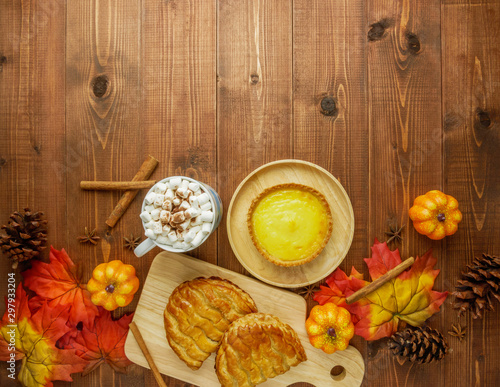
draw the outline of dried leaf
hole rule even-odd
[[[64,249],[59,251],[51,247],[49,264],[38,261],[33,262],[32,268],[22,273],[24,278],[24,283],[26,287],[36,292],[40,298],[36,297],[30,301],[30,305],[34,307],[42,305],[46,298],[49,307],[54,308],[59,305],[63,306],[69,310],[69,324],[75,326],[81,321],[88,327],[92,325],[95,318],[98,313],[97,307],[91,301],[90,294],[86,289],[86,284],[82,283],[77,274],[77,268]]]
[[[345,304],[345,298],[370,283],[362,279],[362,275],[353,268],[349,277],[339,268],[326,281],[329,287],[322,286],[320,291],[315,294],[314,299],[320,303],[333,302],[348,309],[353,316],[353,322],[355,326],[355,333],[363,337],[367,340],[374,340],[390,336],[397,331],[398,325],[400,320],[414,326],[419,326],[432,315],[439,311],[439,307],[447,297],[447,292],[438,292],[431,289],[440,270],[433,269],[437,261],[430,250],[421,257],[417,257],[411,268],[385,284],[377,290],[355,303],[349,305]],[[365,259],[373,281],[402,262],[398,250],[390,251],[385,242],[380,244],[377,239],[372,247],[372,258]]]
[[[66,324],[68,317],[68,309],[62,305],[50,308],[46,302],[34,313],[30,308],[27,296],[20,284],[16,292],[15,307],[15,318],[7,309],[0,324],[0,360],[5,361],[9,359],[10,353],[8,345],[12,334],[15,338],[15,348],[16,360],[22,360],[22,364],[18,374],[18,379],[22,385],[31,387],[52,386],[52,380],[72,381],[71,373],[80,372],[84,369],[87,362],[76,355],[75,350],[67,349],[59,349],[54,345],[58,339],[71,329]]]
[[[116,371],[126,373],[126,367],[131,363],[127,358],[124,351],[124,346],[129,327],[133,314],[123,316],[118,320],[113,320],[110,312],[102,308],[99,308],[99,315],[95,320],[91,330],[84,326],[80,331],[69,332],[58,342],[58,346],[65,348],[72,348],[76,350],[76,354],[89,363],[82,374],[85,375],[91,372],[103,363],[107,363]]]

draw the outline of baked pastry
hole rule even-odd
[[[217,353],[215,368],[219,381],[223,387],[229,386],[248,387],[263,383],[268,379],[287,372],[291,366],[295,366],[307,359],[304,349],[295,331],[289,325],[282,323],[277,317],[267,314],[255,313],[246,315],[232,323],[223,338]]]
[[[211,353],[215,352],[224,333],[232,322],[249,313],[257,312],[257,308],[253,300],[247,293],[231,282],[217,277],[205,278],[201,277],[183,283],[176,287],[170,296],[164,312],[164,322],[168,343],[181,360],[194,370],[198,369]]]
[[[247,224],[253,243],[261,254],[272,263],[282,266],[295,266],[304,264],[311,261],[318,256],[326,245],[331,235],[333,226],[330,208],[324,196],[313,188],[298,184],[290,183],[271,187],[263,191],[252,203],[248,211]]]

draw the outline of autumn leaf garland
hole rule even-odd
[[[124,372],[131,362],[125,357],[124,344],[132,314],[123,316],[120,320],[113,320],[109,312],[92,304],[89,293],[77,274],[76,266],[64,250],[60,251],[51,248],[50,263],[34,262],[33,268],[23,273],[25,286],[35,292],[36,296],[29,299],[21,284],[17,288],[15,302],[16,311],[14,323],[6,311],[0,323],[0,361],[10,360],[9,344],[13,333],[15,338],[15,350],[16,360],[22,360],[21,366],[18,372],[18,379],[23,386],[31,387],[52,386],[52,380],[72,381],[70,374],[80,372],[89,373],[103,363],[108,363],[115,371]]]
[[[447,297],[448,292],[439,292],[432,290],[435,279],[440,272],[434,268],[437,261],[430,250],[421,257],[417,257],[411,268],[385,284],[380,288],[357,302],[347,305],[344,299],[370,283],[353,267],[349,276],[339,268],[326,279],[328,287],[324,286],[314,295],[314,300],[322,305],[328,302],[332,302],[349,310],[355,325],[355,333],[363,337],[367,340],[374,340],[390,336],[397,331],[399,321],[404,321],[413,326],[419,326],[432,315],[439,311],[439,307]],[[372,257],[365,259],[371,278],[375,280],[402,262],[398,249],[392,251],[387,247],[387,243],[380,243],[376,238],[372,249]]]

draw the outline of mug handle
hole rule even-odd
[[[141,257],[147,253],[155,247],[157,245],[149,238],[147,238],[135,248],[134,253],[137,257]]]

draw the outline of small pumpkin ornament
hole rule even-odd
[[[458,201],[453,197],[438,190],[432,190],[423,195],[417,197],[409,211],[409,216],[413,222],[414,227],[418,233],[428,236],[430,239],[437,240],[443,239],[446,236],[452,235],[458,230],[458,224],[462,219],[462,214],[458,208]]]
[[[351,315],[347,309],[338,306],[333,303],[328,303],[313,307],[306,322],[306,330],[308,334],[310,342],[315,348],[319,348],[329,355],[339,350],[345,350],[354,334],[354,325],[351,320]]]
[[[93,275],[87,285],[87,289],[91,294],[91,301],[96,305],[102,306],[109,311],[128,305],[132,300],[139,287],[139,279],[137,278],[135,268],[131,265],[125,264],[119,260],[114,260],[107,263],[103,263],[97,266],[93,271]]]

